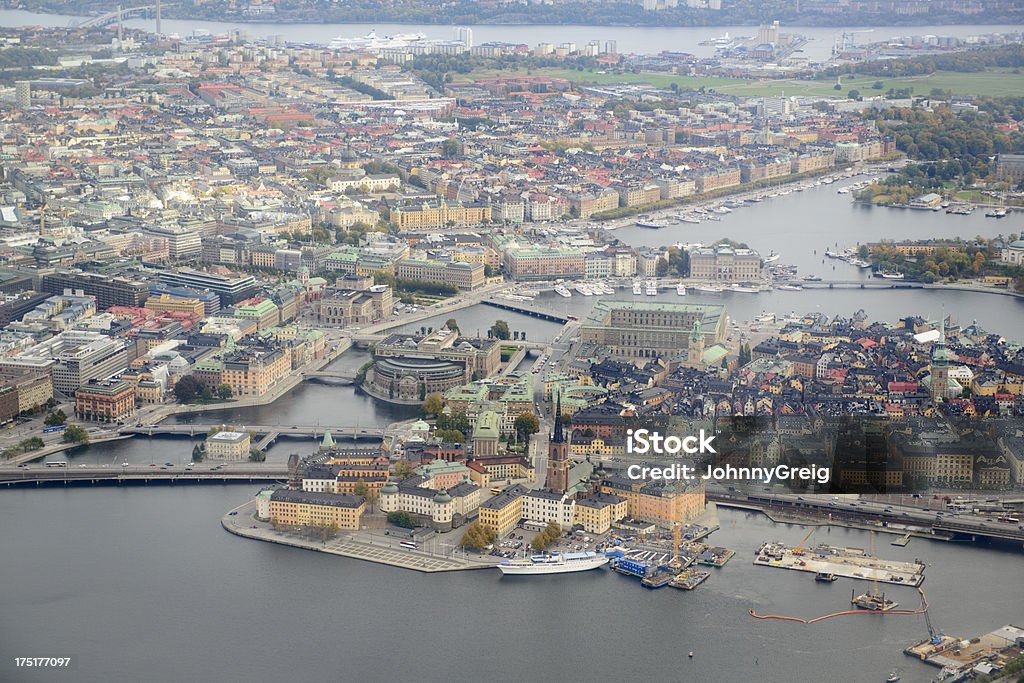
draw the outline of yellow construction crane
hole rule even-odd
[[[801,555],[805,554],[804,546],[808,540],[816,531],[817,527],[813,527],[805,536],[797,546],[793,548],[792,553],[796,555]]]
[[[679,560],[679,549],[681,538],[680,526],[678,522],[674,523],[673,536],[673,556],[669,566],[675,567],[679,567],[681,564]]]

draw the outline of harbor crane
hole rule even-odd
[[[804,547],[810,537],[814,534],[818,527],[813,527],[804,537],[798,545],[793,548],[792,553],[795,555],[801,555],[805,554]]]

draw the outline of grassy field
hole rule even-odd
[[[1024,74],[995,70],[978,73],[939,72],[926,76],[898,78],[855,77],[843,77],[841,91],[834,90],[835,81],[812,80],[748,80],[698,76],[679,76],[657,73],[621,74],[555,69],[538,69],[529,73],[566,78],[574,82],[600,84],[629,82],[646,83],[666,89],[676,82],[681,89],[697,89],[701,87],[722,93],[740,96],[845,96],[851,89],[859,90],[862,97],[883,93],[890,89],[913,88],[914,95],[926,95],[934,88],[950,90],[955,94],[996,96],[1016,92],[1024,92]],[[479,70],[468,76],[461,76],[460,80],[528,74],[525,70],[500,72]],[[873,84],[879,81],[883,84],[881,90],[872,89]]]

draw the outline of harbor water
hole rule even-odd
[[[807,574],[752,566],[753,551],[766,539],[795,544],[805,535],[804,527],[774,524],[759,514],[720,510],[722,527],[710,540],[738,551],[735,557],[695,591],[645,590],[635,581],[606,570],[538,577],[504,577],[490,570],[429,575],[234,537],[220,528],[219,516],[255,493],[248,485],[225,487],[13,490],[0,494],[0,518],[21,520],[4,528],[0,573],[6,585],[0,621],[0,661],[18,656],[75,654],[79,661],[73,679],[85,683],[115,680],[239,682],[257,680],[321,681],[388,680],[451,681],[453,670],[480,672],[488,680],[683,680],[877,683],[896,668],[906,683],[928,682],[937,670],[901,654],[904,647],[927,637],[923,616],[857,615],[809,625],[751,619],[746,612],[814,617],[848,608],[851,588],[869,588],[868,584],[845,579],[822,585]],[[904,549],[880,541],[878,555],[889,559],[922,559],[927,565],[925,587],[937,625],[947,633],[972,637],[1008,623],[1022,623],[1024,596],[1006,582],[1023,567],[1020,554],[915,539]],[[814,542],[866,548],[870,540],[864,531],[819,529]],[[914,588],[887,587],[886,594],[906,606],[917,604]],[[10,682],[54,680],[45,673],[18,670]]]

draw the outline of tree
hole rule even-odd
[[[201,384],[193,375],[187,375],[180,378],[174,387],[174,393],[177,400],[182,403],[186,403],[196,399],[196,397],[200,396],[205,385]]]
[[[408,460],[401,459],[394,463],[394,473],[396,478],[400,479],[404,479],[408,477],[412,474],[414,469],[412,465]]]
[[[503,320],[498,320],[490,327],[489,332],[490,336],[502,340],[508,340],[510,337],[510,330],[507,322]]]
[[[405,511],[396,511],[388,513],[387,520],[389,523],[399,527],[410,529],[415,528],[416,525],[409,513]]]
[[[656,276],[663,277],[668,274],[669,270],[669,262],[663,259],[659,259],[656,263],[655,272],[656,270]]]
[[[488,525],[475,521],[468,526],[459,543],[460,547],[480,551],[496,541],[497,535],[494,529]]]
[[[431,417],[436,417],[441,413],[444,407],[444,401],[441,395],[437,393],[428,394],[423,401],[422,410],[425,415]]]
[[[250,450],[248,460],[252,462],[264,462],[266,459],[266,453],[254,448]]]
[[[517,434],[520,438],[527,438],[531,435],[540,431],[540,422],[536,415],[527,412],[519,415],[515,418],[514,427]]]
[[[66,424],[67,417],[63,410],[58,409],[57,411],[49,413],[44,420],[44,424],[47,426],[56,426]]]
[[[883,84],[881,81],[877,81],[872,84],[872,89],[878,90],[882,90],[883,88]]]
[[[859,90],[853,89],[848,92],[848,98],[852,100],[860,100],[861,98]]]
[[[227,400],[231,398],[233,394],[233,391],[231,385],[226,383],[223,383],[219,385],[217,392],[218,398],[223,400]]]
[[[561,528],[555,521],[551,521],[544,530],[539,533],[531,542],[532,547],[538,551],[546,549],[558,540],[561,536]]]
[[[196,444],[192,451],[191,459],[193,462],[200,463],[205,459],[205,453],[202,447],[198,444]]]
[[[448,330],[453,331],[458,333],[460,330],[457,322],[455,318],[450,318],[446,321],[445,326]]]
[[[458,443],[465,443],[465,434],[461,431],[453,429],[441,429],[439,430],[435,430],[435,435],[443,441],[445,442]]]
[[[461,155],[462,151],[462,143],[453,138],[448,138],[442,143],[441,150],[443,156],[448,159],[454,159]]]
[[[86,430],[76,425],[69,425],[64,431],[62,439],[65,443],[86,444],[89,442],[89,436]]]

